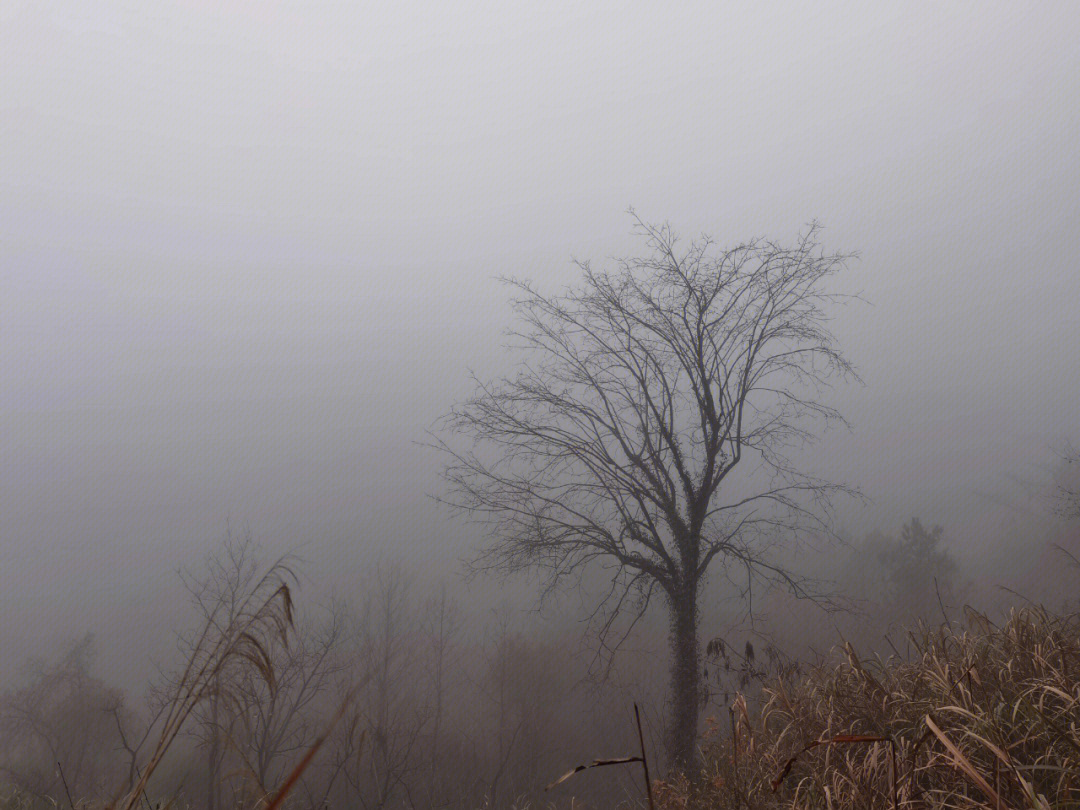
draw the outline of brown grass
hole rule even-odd
[[[185,668],[173,688],[157,743],[134,788],[112,803],[116,810],[134,810],[145,797],[147,783],[196,707],[211,691],[222,689],[220,676],[233,662],[243,662],[254,667],[269,684],[274,682],[274,672],[269,651],[271,635],[285,641],[293,623],[293,600],[289,583],[296,578],[284,557],[240,596],[237,613],[230,618],[223,617],[223,604],[208,617],[193,647]]]
[[[966,627],[922,627],[909,634],[912,652],[903,659],[862,661],[847,644],[838,662],[772,681],[764,690],[760,711],[748,712],[746,700],[739,699],[732,734],[720,735],[720,723],[713,722],[704,744],[704,774],[693,787],[687,779],[658,784],[661,807],[762,808],[892,808],[923,808],[1038,809],[1080,807],[1080,615],[1057,616],[1037,607],[1014,611],[1000,627],[981,614],[968,609]]]

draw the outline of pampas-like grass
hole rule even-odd
[[[182,674],[174,686],[157,743],[133,789],[113,803],[114,810],[134,810],[143,798],[149,780],[195,708],[213,692],[228,699],[229,679],[218,677],[234,662],[242,662],[253,667],[268,684],[274,685],[274,674],[270,648],[274,637],[287,644],[288,630],[293,627],[293,602],[291,586],[297,581],[286,557],[273,564],[264,576],[252,585],[239,601],[240,608],[230,620],[223,621],[221,605],[209,615],[193,648]]]
[[[846,645],[838,662],[774,680],[765,687],[760,711],[739,713],[734,735],[721,734],[718,722],[704,741],[704,771],[697,780],[673,779],[657,785],[660,807],[861,810],[892,807],[934,810],[1047,810],[1080,807],[1080,615],[1056,615],[1036,606],[1013,611],[1001,625],[968,608],[965,626],[920,627],[909,633],[913,653],[904,659],[863,661]]]

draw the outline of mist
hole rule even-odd
[[[606,581],[602,571],[539,604],[534,576],[462,578],[463,564],[488,542],[480,528],[441,507],[443,461],[431,446],[440,418],[484,381],[515,370],[504,332],[515,320],[503,277],[525,278],[554,294],[579,280],[575,258],[603,267],[642,251],[628,207],[648,223],[669,223],[685,242],[706,233],[724,247],[760,237],[789,242],[816,220],[824,249],[858,253],[832,286],[861,299],[831,312],[831,328],[863,382],[837,386],[827,398],[851,427],[827,431],[798,461],[816,474],[854,487],[865,497],[838,506],[837,531],[857,548],[870,534],[896,536],[912,518],[943,527],[943,543],[972,593],[1008,606],[1003,584],[1048,603],[1073,597],[1048,544],[1075,542],[1077,528],[1054,512],[1065,449],[1080,438],[1080,269],[1080,45],[1080,9],[1068,3],[753,5],[482,4],[470,8],[424,3],[12,2],[0,5],[0,686],[18,684],[24,660],[53,660],[92,632],[95,676],[133,694],[179,659],[177,638],[198,619],[177,571],[198,571],[228,532],[253,536],[264,563],[289,552],[300,558],[299,604],[363,603],[373,570],[398,564],[422,594],[446,586],[479,643],[498,608],[525,634],[590,656],[583,620]],[[798,556],[805,568],[842,580],[843,548]],[[664,653],[665,616],[651,612],[633,643]],[[741,610],[734,595],[719,609],[701,618],[718,635]],[[816,648],[837,644],[836,625],[826,620],[812,630]],[[653,692],[652,717],[663,725],[663,668]],[[619,679],[635,684],[631,659]]]

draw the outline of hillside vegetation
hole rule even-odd
[[[1080,806],[1080,616],[1031,607],[1015,610],[999,625],[969,608],[963,626],[920,626],[908,633],[907,646],[888,659],[862,660],[849,645],[839,651],[841,660],[806,670],[790,668],[777,674],[764,689],[758,709],[742,695],[735,698],[728,718],[712,722],[704,743],[704,776],[693,788],[685,778],[656,785],[659,805],[665,808],[935,808],[1063,808]]]

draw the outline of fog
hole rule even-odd
[[[300,596],[356,596],[375,559],[400,559],[424,582],[444,581],[475,611],[500,598],[526,609],[536,601],[532,580],[458,582],[458,562],[484,542],[477,530],[438,507],[440,459],[424,444],[436,419],[473,390],[469,370],[486,379],[512,369],[502,335],[513,314],[498,276],[526,277],[555,292],[578,278],[573,257],[597,263],[641,251],[627,206],[648,222],[668,222],[688,240],[706,232],[724,246],[759,236],[790,241],[811,219],[822,223],[825,248],[859,253],[836,286],[865,300],[836,311],[834,330],[865,383],[838,387],[830,398],[852,427],[828,433],[805,458],[814,471],[855,486],[869,499],[841,509],[841,533],[895,532],[913,516],[945,528],[951,553],[981,582],[1039,560],[1016,548],[1016,527],[1047,524],[1046,499],[1064,442],[1080,434],[1080,269],[1080,46],[1080,8],[1072,4],[682,4],[677,6],[272,2],[0,2],[0,303],[0,683],[28,656],[50,656],[88,631],[96,634],[98,675],[136,691],[175,648],[174,633],[190,617],[177,572],[216,548],[227,526],[247,528],[269,554],[295,550],[305,559]],[[555,607],[571,617],[582,607],[572,593]]]

